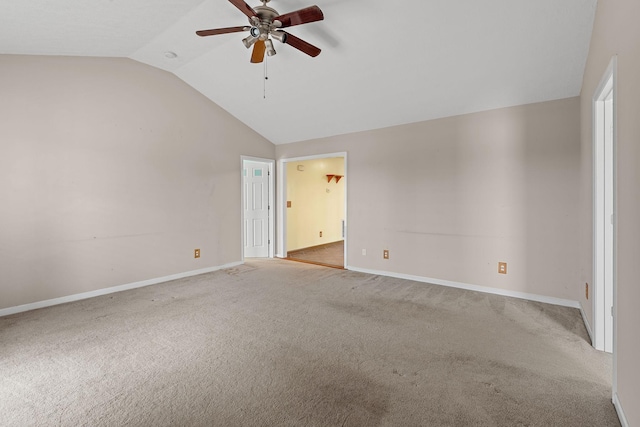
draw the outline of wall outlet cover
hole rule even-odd
[[[507,263],[505,262],[499,262],[498,265],[498,273],[501,274],[507,274]]]

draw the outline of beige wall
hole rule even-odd
[[[292,202],[291,207],[286,210],[287,226],[287,250],[290,251],[338,241],[342,240],[342,221],[344,217],[344,202],[346,178],[342,178],[336,183],[335,178],[328,182],[327,174],[345,176],[344,157],[291,162],[287,162],[287,200]],[[303,167],[303,171],[298,170],[298,166]],[[322,230],[322,238],[318,235]]]
[[[0,55],[0,289],[0,308],[8,307],[241,261],[240,210],[240,155],[274,158],[274,146],[173,75],[127,59],[44,57]],[[194,248],[202,249],[202,259],[193,259]]]
[[[577,300],[578,262],[577,250],[580,129],[579,122],[579,98],[503,109],[292,144],[275,146],[277,159],[332,152],[347,151],[349,156],[348,203],[348,258],[350,266],[459,282],[566,299]],[[508,275],[497,275],[498,261],[508,262]],[[390,249],[390,260],[382,260],[382,249]]]
[[[636,0],[599,0],[581,94],[581,137],[580,260],[580,281],[592,283],[592,120],[592,97],[613,55],[617,55],[617,98],[616,102],[617,120],[617,231],[616,235],[617,277],[617,295],[615,299],[617,314],[617,388],[618,396],[630,426],[640,426],[640,372],[637,362],[640,358],[640,312],[635,305],[640,299],[640,102],[640,27],[637,22],[640,15],[640,3]],[[593,322],[591,303],[581,296],[581,302],[588,311],[589,321]]]

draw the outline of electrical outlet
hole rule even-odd
[[[383,250],[383,259],[389,259],[389,250],[385,250],[387,249]]]
[[[195,249],[194,252],[194,258],[200,258],[200,249]]]
[[[589,284],[587,283],[585,283],[585,296],[588,301],[589,298]]]
[[[321,230],[319,233],[319,237],[322,237],[323,232]]]
[[[498,265],[498,273],[501,274],[507,274],[507,263],[505,262],[499,262]]]

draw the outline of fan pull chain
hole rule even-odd
[[[266,83],[268,79],[267,57],[268,56],[265,56],[264,61],[264,71],[263,90],[263,99],[266,99]]]

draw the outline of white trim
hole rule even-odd
[[[579,308],[583,321],[584,324],[589,336],[590,340],[593,346],[593,335],[590,324],[589,325],[588,319],[585,312],[582,304],[580,302],[580,306]]]
[[[244,162],[249,161],[265,163],[269,163],[269,177],[268,181],[269,189],[269,205],[271,208],[269,212],[269,218],[268,222],[269,227],[268,238],[270,242],[268,252],[268,257],[273,259],[275,251],[275,218],[276,214],[275,195],[275,174],[276,164],[274,159],[270,159],[241,155],[241,162],[240,174],[241,184],[241,213],[240,217],[241,237],[241,258],[244,263],[244,253],[244,208],[243,206],[245,194],[244,179]]]
[[[277,230],[278,228],[276,247],[276,257],[283,259],[286,258],[284,251],[285,245],[284,240],[286,237],[286,232],[284,228],[286,213],[286,205],[285,182],[286,168],[283,160],[278,160],[277,165],[278,173],[277,171],[276,184],[277,188],[276,192],[277,204],[278,208],[277,213]]]
[[[602,351],[615,351],[616,327],[616,320],[614,315],[613,322],[613,343],[609,350],[605,341],[605,318],[608,314],[608,307],[606,307],[605,296],[604,272],[599,269],[601,256],[604,263],[604,230],[599,228],[606,220],[603,216],[605,199],[601,199],[599,189],[604,191],[604,178],[599,176],[600,166],[604,167],[604,159],[600,158],[599,148],[602,143],[602,135],[604,130],[600,128],[599,118],[604,108],[605,95],[612,91],[613,101],[613,193],[613,270],[612,275],[613,299],[611,303],[615,312],[616,284],[617,279],[616,264],[616,248],[617,218],[616,177],[617,151],[616,147],[617,133],[617,112],[616,103],[617,93],[616,89],[617,81],[617,56],[613,55],[592,97],[592,186],[593,214],[592,227],[593,251],[592,255],[593,307],[593,347]],[[614,356],[614,392],[616,380],[615,376],[616,369]]]
[[[488,287],[445,280],[385,271],[374,270],[358,268],[359,267],[346,266],[347,270],[377,275],[409,280],[450,287],[504,296],[511,297],[533,301],[579,309],[580,305],[578,301],[557,298],[496,288]]]
[[[612,400],[618,416],[622,427],[629,427],[630,425],[626,417],[621,404],[618,397],[618,394],[614,392],[613,395]]]
[[[349,230],[348,223],[348,189],[349,185],[348,172],[348,152],[335,152],[329,153],[279,159],[277,164],[278,168],[277,191],[278,195],[277,199],[277,203],[279,207],[277,214],[278,242],[276,256],[280,258],[286,258],[287,249],[286,246],[286,182],[286,163],[300,161],[342,157],[344,160],[345,176],[347,177],[344,194],[344,264],[348,265],[348,234]]]
[[[117,286],[100,289],[93,291],[76,294],[22,305],[8,308],[0,309],[0,317],[61,304],[72,302],[104,295],[138,288],[166,282],[173,280],[189,277],[212,272],[237,266],[243,264],[242,262],[234,262],[228,264],[196,270],[166,276]]]
[[[299,161],[312,160],[328,158],[346,157],[347,152],[335,152],[331,153],[325,153],[313,155],[295,157],[287,158],[280,159],[280,161],[286,162],[295,161]]]

